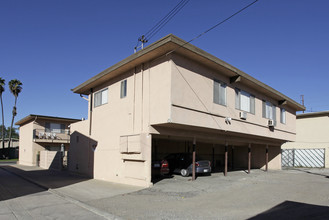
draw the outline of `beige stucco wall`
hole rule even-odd
[[[329,143],[329,137],[328,133],[329,129],[329,117],[327,116],[320,116],[322,117],[317,117],[301,118],[297,119],[296,123],[297,129],[296,141],[298,142],[302,142],[323,143]]]
[[[20,139],[19,143],[20,147],[19,148],[19,164],[31,166],[36,165],[35,161],[33,159],[33,134],[33,122],[30,122],[19,128]]]
[[[40,151],[40,167],[46,169],[54,169],[58,170],[62,169],[62,163],[61,156],[61,152],[55,151]]]
[[[94,150],[92,147],[96,145],[96,142],[89,138],[88,128],[89,124],[88,120],[78,122],[71,124],[71,137],[69,154],[68,158],[68,168],[70,171],[86,175],[93,178],[94,161],[93,163],[94,154]]]
[[[69,166],[71,170],[76,170],[76,165],[78,162],[80,172],[84,173],[90,176],[90,172],[89,168],[83,168],[82,161],[88,161],[88,141],[76,143],[76,135],[80,136],[79,140],[84,137],[87,140],[91,140],[97,143],[97,146],[93,156],[93,177],[97,179],[142,186],[151,186],[151,143],[152,137],[149,133],[149,127],[151,123],[166,123],[170,117],[170,62],[168,56],[164,58],[149,62],[128,71],[119,77],[109,81],[102,85],[94,89],[94,94],[103,89],[108,87],[108,103],[97,107],[92,106],[92,112],[88,113],[88,120],[82,123],[76,123],[71,125],[71,146]],[[124,98],[120,98],[120,89],[122,80],[127,80],[127,96]],[[75,155],[79,148],[86,149],[83,155]],[[122,151],[122,143],[127,142],[127,151]],[[138,149],[131,152],[128,149]],[[89,128],[91,125],[91,132],[89,135]],[[89,96],[89,100],[93,97]]]
[[[296,142],[289,142],[281,146],[284,149],[314,149],[321,148],[325,149],[325,168],[329,168],[329,130],[329,116],[321,116],[319,117],[314,117],[300,118],[296,120],[297,132],[296,138]]]
[[[262,100],[266,100],[276,104],[278,101],[267,97],[251,88],[239,83],[230,84],[229,78],[224,75],[198,63],[191,61],[179,56],[175,56],[172,63],[172,95],[171,99],[173,105],[171,109],[171,121],[174,123],[190,125],[216,129],[230,131],[244,134],[248,134],[291,141],[295,141],[295,134],[296,130],[295,123],[295,113],[290,109],[286,107],[286,124],[280,123],[280,108],[276,107],[277,124],[273,132],[267,126],[268,119],[262,118]],[[255,114],[247,113],[247,119],[243,120],[239,118],[239,110],[235,108],[235,89],[236,87],[255,95]],[[213,79],[217,79],[227,84],[227,106],[215,104],[213,101]],[[225,117],[232,118],[231,124],[225,124]]]

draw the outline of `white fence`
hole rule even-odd
[[[282,167],[304,167],[317,168],[321,168],[325,167],[325,150],[326,149],[323,148],[319,149],[282,149]]]

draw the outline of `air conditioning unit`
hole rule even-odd
[[[247,112],[240,112],[239,115],[240,119],[242,119],[246,120],[247,118]]]
[[[271,119],[269,120],[268,121],[268,126],[270,127],[274,127],[275,122],[273,122],[275,121]]]

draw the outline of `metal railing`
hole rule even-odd
[[[47,131],[44,129],[34,129],[33,134],[33,139],[35,139],[37,141],[54,141],[56,140],[61,141],[59,140],[65,141],[69,141],[70,139],[70,130],[68,129],[58,129],[51,131]]]

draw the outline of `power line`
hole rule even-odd
[[[147,38],[148,35],[150,34],[150,35],[165,22],[170,18],[171,15],[171,19],[174,15],[173,16],[172,15],[175,11],[179,12],[178,11],[182,9],[189,0],[181,0],[168,14],[164,17],[154,26],[145,34],[143,35]],[[186,2],[185,4],[183,3]],[[181,5],[184,4],[183,6]],[[180,7],[181,6],[183,7]]]
[[[236,12],[230,16],[216,24],[202,33],[197,36],[189,41],[180,46],[173,50],[167,53],[167,55],[174,52],[180,48],[199,38],[205,34],[219,26],[227,21],[238,14],[245,10],[257,2],[259,0],[256,0],[254,1],[241,9]]]
[[[188,0],[183,0],[177,5],[181,5],[179,7],[174,10],[173,9],[171,13],[170,14],[170,18],[169,16],[166,20],[162,19],[163,21],[159,24],[157,28],[148,35],[150,35],[149,38],[146,34],[147,41],[148,41],[164,27],[178,12],[190,1]]]
[[[171,11],[158,22],[145,34],[138,38],[138,41],[135,47],[135,51],[136,51],[140,42],[142,43],[141,49],[142,47],[143,49],[143,44],[146,43],[156,34],[175,16],[189,1],[190,0],[181,0]]]

